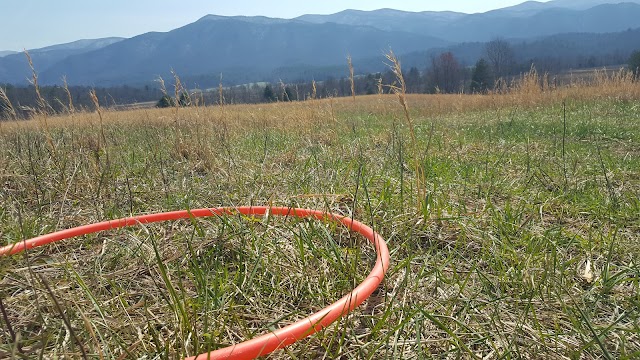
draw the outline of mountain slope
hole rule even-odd
[[[598,67],[606,65],[621,64],[625,63],[633,50],[640,49],[640,28],[620,32],[600,34],[590,33],[576,33],[558,34],[534,39],[515,41],[510,44],[517,60],[524,67],[518,70],[524,72],[529,70],[530,62],[532,62],[540,72],[552,72],[561,71],[572,68]],[[420,69],[424,69],[430,66],[430,58],[450,50],[463,66],[473,66],[478,59],[486,56],[485,49],[487,43],[479,42],[457,44],[449,47],[405,54],[401,58],[404,67],[414,66]]]
[[[605,4],[609,4],[630,3],[640,4],[640,0],[553,0],[546,3],[550,8],[555,7],[571,9],[578,10],[585,10],[597,6]]]
[[[14,51],[0,51],[0,57],[3,57],[9,55],[15,54],[18,52]]]
[[[576,32],[585,32],[602,33],[623,31],[629,28],[640,27],[640,0],[616,4],[600,4],[616,0],[557,0],[544,3],[531,1],[512,7],[476,14],[466,14],[446,12],[430,12],[416,13],[385,9],[372,11],[361,11],[349,10],[330,15],[303,15],[298,20],[316,23],[330,22],[371,26],[386,30],[410,32],[432,36],[453,42],[486,41],[494,37],[521,38],[530,38],[559,33]]]
[[[457,42],[470,41],[487,41],[497,37],[520,38],[524,39],[563,33],[585,32],[594,33],[602,33],[617,32],[632,28],[640,27],[640,5],[629,3],[600,5],[583,11],[558,8],[554,8],[541,11],[531,16],[523,17],[508,16],[500,12],[491,12],[483,14],[471,15],[449,25],[446,30],[448,40]]]
[[[371,11],[351,10],[347,10],[331,15],[304,15],[295,19],[297,20],[319,24],[323,23],[332,22],[340,24],[347,24],[365,26],[369,26],[388,31],[399,31],[423,34],[430,34],[438,32],[452,22],[468,16],[467,14],[452,12],[409,12],[390,9],[380,9]]]
[[[333,24],[313,24],[296,21],[267,21],[263,18],[230,18],[207,16],[194,23],[166,33],[148,33],[116,43],[98,50],[66,58],[42,73],[40,78],[43,83],[55,83],[65,74],[70,83],[102,86],[153,81],[158,75],[167,76],[171,68],[182,76],[223,73],[228,81],[235,82],[226,74],[247,72],[265,74],[277,68],[295,65],[329,66],[338,64],[345,65],[348,53],[355,59],[380,55],[391,47],[400,54],[421,49],[443,46],[449,43],[438,39],[409,33],[388,32],[373,28]]]
[[[529,1],[516,5],[500,9],[493,10],[492,12],[497,12],[508,13],[512,15],[533,15],[542,11],[556,8],[560,8],[574,10],[587,10],[596,6],[608,4],[631,3],[640,4],[640,0],[554,0],[545,2],[535,1]]]
[[[35,69],[39,72],[46,71],[49,67],[70,56],[84,53],[96,50],[123,40],[123,38],[112,37],[100,39],[80,40],[69,43],[51,46],[43,48],[29,50]],[[31,77],[31,71],[25,56],[23,53],[15,53],[0,58],[0,82],[19,84],[27,84],[27,79]]]

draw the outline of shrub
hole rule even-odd
[[[161,108],[174,107],[175,105],[175,100],[171,97],[167,95],[165,95],[157,102],[156,107]]]

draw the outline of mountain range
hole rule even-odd
[[[446,45],[444,41],[424,35],[385,31],[372,28],[329,23],[323,24],[313,24],[294,21],[274,21],[264,18],[226,18],[214,16],[207,16],[194,23],[167,33],[151,33],[139,36],[78,56],[69,57],[50,67],[42,73],[42,81],[47,83],[54,82],[64,75],[76,81],[113,85],[126,82],[144,82],[166,73],[172,69],[181,75],[216,74],[217,78],[220,73],[247,74],[265,73],[282,66],[302,65],[329,66],[346,62],[346,54],[352,54],[354,60],[379,55],[391,46],[401,53],[413,51],[418,43],[427,48]],[[250,78],[235,80],[252,82]]]
[[[127,39],[115,38],[84,40],[29,51],[41,84],[59,84],[64,76],[73,85],[108,86],[149,84],[159,76],[168,77],[172,69],[184,79],[204,86],[217,83],[222,73],[227,84],[263,81],[308,79],[344,73],[347,55],[351,55],[359,71],[376,71],[382,67],[382,54],[391,48],[397,54],[411,58],[411,54],[422,56],[431,49],[481,49],[480,43],[498,37],[505,38],[515,44],[532,43],[555,44],[560,49],[571,47],[567,42],[594,39],[594,34],[620,33],[640,27],[640,0],[621,2],[601,0],[555,0],[547,2],[529,1],[516,6],[475,14],[448,12],[407,12],[389,9],[370,11],[347,10],[331,15],[306,15],[293,19],[277,19],[262,17],[228,17],[208,15],[193,23],[168,32],[151,32]],[[23,54],[0,54],[0,83],[26,84],[31,71]],[[611,43],[606,36],[617,37],[612,34],[599,37],[602,50],[630,52],[635,45],[632,41]],[[538,45],[539,51],[545,53],[545,45]],[[547,38],[554,38],[549,42],[543,42]],[[552,55],[555,49],[548,49]]]
[[[81,55],[89,52],[109,46],[125,39],[113,37],[93,40],[80,40],[64,44],[50,46],[38,49],[29,50],[29,54],[33,62],[35,68],[40,71],[45,70],[68,58]],[[31,70],[24,54],[22,53],[9,52],[8,54],[0,58],[0,83],[25,84],[31,77]]]
[[[390,9],[383,9],[372,11],[346,10],[332,15],[304,15],[295,19],[313,23],[325,23],[329,22],[373,27],[384,30],[427,34],[451,42],[488,41],[496,37],[517,38],[529,38],[571,32],[590,32],[594,33],[617,32],[631,28],[640,27],[640,21],[637,17],[640,6],[640,0],[610,4],[602,0],[557,0],[543,3],[531,1],[514,6],[482,13],[470,14],[451,12],[406,12]]]

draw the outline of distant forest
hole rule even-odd
[[[450,48],[401,56],[408,93],[464,93],[485,92],[493,89],[499,79],[503,80],[501,87],[511,79],[529,71],[533,66],[540,73],[548,73],[552,82],[555,75],[574,70],[631,64],[630,69],[638,69],[639,52],[626,51],[602,52],[603,48],[638,42],[638,30],[619,33],[614,40],[621,44],[611,44],[611,35],[590,35],[589,45],[581,41],[568,46],[566,41],[567,35],[552,36],[539,41],[524,43],[496,39],[490,42],[461,44]],[[286,72],[283,68],[283,80],[237,85],[223,83],[223,100],[229,104],[303,100],[313,97],[319,98],[351,96],[351,88],[348,67],[346,61],[343,67],[313,82],[301,75],[295,81],[295,71]],[[198,89],[198,81],[203,79],[186,78],[180,80],[188,89],[177,92],[167,79],[166,96],[157,83],[138,87],[124,86],[94,89],[101,106],[107,108],[117,108],[123,105],[144,103],[148,106],[199,105],[219,104],[220,98],[218,87],[211,89]],[[67,89],[60,86],[46,86],[40,88],[40,94],[47,104],[47,111],[51,113],[65,113],[72,105],[76,110],[94,108],[89,92],[92,88],[84,86],[72,86]],[[34,85],[26,86],[1,85],[4,95],[0,97],[0,120],[13,117],[8,101],[16,114],[16,118],[29,118],[32,111],[39,107]],[[361,67],[369,71],[359,71],[360,64],[354,63],[356,75],[354,81],[356,95],[371,94],[388,91],[387,85],[395,82],[395,76],[379,64],[377,68],[383,71],[370,71],[376,67],[365,62]],[[608,46],[598,47],[604,41],[608,41]],[[585,34],[578,34],[579,39],[584,40]],[[584,55],[588,47],[591,55]],[[209,79],[207,85],[214,81]]]

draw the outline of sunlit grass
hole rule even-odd
[[[416,141],[396,97],[385,95],[288,103],[81,113],[22,122],[0,122],[0,246],[72,226],[138,214],[192,208],[245,205],[279,205],[325,209],[355,217],[379,231],[388,241],[393,262],[383,286],[358,310],[324,331],[269,357],[274,358],[567,358],[572,359],[635,358],[640,356],[639,322],[640,186],[640,93],[638,84],[622,79],[558,89],[535,86],[530,77],[505,95],[405,95]],[[2,317],[0,357],[45,358],[63,357],[172,359],[205,352],[254,337],[303,317],[340,298],[366,276],[375,257],[368,244],[340,227],[318,221],[232,217],[149,225],[112,231],[67,241],[0,260],[0,295],[7,315]],[[414,161],[420,161],[424,181],[416,182]]]

